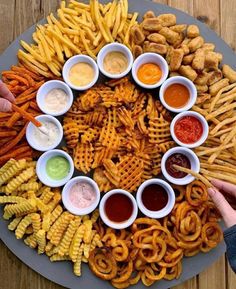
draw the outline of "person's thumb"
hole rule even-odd
[[[0,99],[0,111],[3,112],[8,112],[12,111],[12,106],[11,102],[5,99],[1,98]]]
[[[218,209],[222,216],[225,223],[227,227],[231,227],[231,226],[236,224],[236,213],[224,197],[216,188],[210,188],[209,187],[208,192],[213,201],[215,205]]]

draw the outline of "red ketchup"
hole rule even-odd
[[[111,195],[106,201],[105,204],[105,212],[109,220],[118,223],[126,221],[131,217],[133,210],[133,206],[132,202],[129,197],[123,194],[119,193]]]
[[[175,153],[168,157],[165,164],[166,172],[167,170],[168,174],[174,178],[182,178],[186,176],[187,174],[183,172],[176,170],[173,166],[173,165],[177,165],[182,167],[190,169],[191,168],[191,164],[188,158],[183,154],[179,153]]]
[[[142,196],[141,196],[143,204],[148,210],[153,211],[158,211],[162,209],[167,205],[168,201],[168,195],[166,191],[162,186],[156,184],[152,184],[150,185],[145,187],[142,193]]]
[[[174,130],[175,134],[179,141],[183,142],[181,143],[191,144],[197,142],[201,137],[203,133],[203,127],[201,123],[196,117],[192,116],[185,116],[181,118],[175,123]]]

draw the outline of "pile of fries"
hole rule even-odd
[[[18,58],[24,65],[46,77],[50,77],[51,73],[57,76],[61,76],[61,71],[65,60],[76,54],[86,54],[94,58],[106,43],[117,41],[125,44],[131,48],[130,29],[136,22],[138,13],[128,14],[128,0],[113,1],[105,5],[101,4],[98,0],[91,0],[89,4],[82,3],[72,0],[70,0],[68,7],[63,0],[60,7],[57,12],[58,20],[52,13],[47,18],[47,24],[43,25],[38,25],[36,31],[33,35],[35,43],[30,45],[23,41],[20,42],[25,51],[21,50],[18,51]]]
[[[33,150],[28,144],[25,138],[25,134],[27,123],[27,121],[24,117],[24,112],[23,115],[18,112],[0,112],[0,147],[0,165],[2,165],[6,162],[11,158],[15,158],[19,159],[23,158],[27,158],[31,159],[33,156]],[[35,73],[21,65],[16,66],[12,66],[10,71],[2,71],[2,79],[3,81],[16,98],[15,105],[16,105],[23,109],[23,111],[30,113],[34,117],[40,114],[40,110],[36,102],[36,96],[37,92],[40,87],[47,79],[37,73]]]
[[[38,89],[46,80],[60,78],[64,61],[76,54],[86,54],[94,58],[106,43],[117,41],[126,44],[136,57],[144,52],[152,52],[160,54],[168,61],[171,76],[182,75],[193,81],[198,91],[198,97],[193,109],[203,115],[209,123],[209,136],[204,144],[195,149],[201,164],[200,175],[177,166],[175,168],[193,174],[197,180],[186,186],[173,186],[176,194],[176,204],[170,215],[161,220],[138,218],[129,229],[117,231],[106,227],[99,218],[97,209],[91,216],[80,217],[72,215],[62,207],[60,189],[47,187],[40,183],[35,173],[35,162],[31,160],[37,156],[25,139],[27,121],[24,114],[16,111],[11,113],[0,113],[0,192],[5,195],[0,196],[0,204],[4,204],[4,219],[11,219],[8,229],[14,231],[17,239],[24,238],[24,243],[33,248],[37,248],[39,254],[46,253],[52,261],[72,260],[76,276],[81,276],[81,262],[87,262],[96,276],[110,281],[115,288],[125,288],[142,280],[143,284],[148,286],[161,279],[171,280],[179,277],[182,271],[182,257],[193,256],[200,252],[208,252],[222,240],[222,233],[218,224],[219,215],[207,194],[207,187],[211,187],[211,178],[218,178],[236,184],[236,72],[228,65],[220,66],[222,55],[215,51],[215,44],[205,42],[196,25],[177,24],[175,14],[161,14],[157,16],[153,11],[148,11],[139,25],[137,21],[137,13],[128,13],[128,0],[116,0],[103,5],[97,0],[90,0],[89,5],[72,0],[67,5],[63,0],[57,12],[58,18],[50,14],[45,25],[38,25],[33,37],[35,43],[31,44],[21,41],[22,48],[18,52],[19,65],[2,72],[2,79],[16,98],[15,105],[34,116],[41,114],[35,99]],[[142,182],[161,173],[160,163],[163,154],[175,145],[170,136],[170,128],[171,116],[156,98],[149,93],[140,90],[126,77],[95,86],[79,96],[63,120],[64,135],[66,142],[65,150],[73,157],[76,168],[85,174],[92,172],[94,180],[98,183],[101,192],[106,192],[114,188],[122,188],[134,193]]]
[[[170,123],[171,119],[170,115],[157,99],[148,93],[142,93],[127,77],[119,80],[109,82],[105,85],[99,85],[92,88],[79,96],[64,118],[64,122],[63,129],[68,148],[72,150],[71,153],[76,168],[86,174],[94,169],[93,177],[102,192],[106,192],[114,188],[121,188],[129,191],[134,192],[143,181],[161,173],[160,163],[162,156],[175,143],[171,140],[170,133]]]
[[[176,203],[174,208],[170,215],[159,221],[154,219],[144,218],[138,218],[133,224],[130,229],[116,230],[105,228],[103,224],[98,222],[95,226],[101,237],[103,247],[97,248],[90,254],[89,261],[89,266],[96,276],[105,280],[110,280],[112,285],[117,288],[126,288],[137,283],[141,279],[144,285],[149,286],[155,282],[162,279],[171,280],[180,276],[182,271],[182,258],[193,256],[200,252],[207,252],[214,248],[222,239],[222,234],[220,226],[218,225],[219,215],[213,204],[208,198],[207,189],[205,185],[199,181],[195,181],[191,184],[186,186],[174,186],[176,194]]]
[[[17,239],[24,239],[24,243],[30,247],[38,250],[38,254],[46,253],[52,262],[57,261],[69,260],[73,262],[74,274],[80,277],[81,273],[81,262],[88,262],[89,253],[97,246],[102,246],[99,235],[93,227],[97,221],[100,213],[96,209],[91,216],[86,215],[82,217],[73,215],[65,210],[61,203],[61,191],[58,187],[53,189],[45,186],[37,179],[35,168],[37,162],[30,162],[25,159],[18,160],[10,159],[0,170],[0,191],[5,194],[0,197],[0,204],[4,204],[4,213],[3,218],[7,220],[12,219],[7,228],[11,231],[15,231],[15,235]]]

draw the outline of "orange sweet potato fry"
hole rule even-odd
[[[21,157],[24,155],[28,157],[31,156],[32,158],[32,150],[28,145],[24,145],[24,146],[19,147],[8,153],[0,157],[0,164],[2,165],[6,162],[11,158],[16,158],[20,159],[25,157]]]
[[[0,112],[0,119],[7,118],[12,115],[11,114],[11,113],[4,112]]]
[[[37,104],[35,100],[31,101],[30,102],[30,107],[36,111],[37,112],[41,112],[41,111]]]
[[[32,122],[35,126],[40,127],[42,125],[41,122],[37,121],[31,114],[27,112],[23,109],[14,104],[12,104],[12,109],[16,112],[17,112],[23,116],[23,117]]]
[[[10,128],[10,127],[14,127],[12,126],[23,116],[18,112],[14,112],[10,118],[8,120],[6,124],[6,126]],[[28,102],[25,103],[25,104],[21,106],[22,109],[26,111],[28,108],[30,103]]]
[[[6,130],[4,131],[0,131],[0,138],[3,137],[7,137],[16,136],[18,134],[17,131],[13,130],[9,131],[10,130]]]
[[[37,93],[36,91],[34,92],[30,93],[32,94],[25,95],[21,97],[17,97],[15,103],[15,104],[20,105],[18,104],[22,104],[35,98]]]
[[[44,79],[44,77],[35,72],[33,72],[22,65],[21,64],[18,66],[12,66],[11,70],[12,69],[14,71],[26,73],[32,77],[35,81],[40,81]]]
[[[5,145],[0,148],[0,156],[4,155],[6,153],[18,144],[22,139],[25,135],[27,124],[27,122],[16,137],[14,137],[14,139],[10,141]]]
[[[9,80],[17,80],[21,83],[22,83],[28,87],[29,87],[29,83],[28,80],[23,77],[16,74],[15,72],[11,71],[3,71],[2,74],[2,76],[4,76]]]

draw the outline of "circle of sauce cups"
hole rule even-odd
[[[161,162],[161,169],[164,176],[168,181],[174,184],[179,185],[186,185],[190,183],[195,179],[192,175],[177,171],[171,166],[174,164],[188,168],[192,170],[197,173],[199,173],[200,169],[200,163],[198,158],[196,154],[191,150],[187,148],[183,147],[174,147],[166,152],[163,156]]]
[[[69,85],[72,89],[80,91],[86,90],[90,88],[97,82],[99,75],[99,70],[96,62],[90,57],[86,55],[75,55],[66,61],[62,71],[64,81]],[[81,83],[83,84],[78,84]]]
[[[170,128],[171,135],[174,141],[179,145],[184,147],[193,148],[197,147],[204,143],[207,138],[209,130],[208,124],[205,118],[200,114],[196,112],[192,111],[184,111],[186,112],[182,112],[175,116],[171,123]]]
[[[58,187],[62,186],[68,182],[72,177],[74,172],[74,166],[73,161],[69,154],[61,150],[52,150],[48,151],[41,155],[37,162],[36,167],[36,171],[37,175],[41,182],[47,186],[52,187]]]
[[[132,67],[133,63],[133,57],[132,53],[128,47],[122,44],[118,43],[111,43],[106,45],[102,48],[98,54],[97,59],[97,63],[99,68],[103,75],[107,76],[108,78],[115,79],[121,78],[128,74],[130,71]]]
[[[41,115],[36,117],[38,121],[42,122],[43,126],[47,129],[48,135],[42,132],[31,122],[27,125],[26,132],[26,138],[30,146],[35,149],[39,151],[47,151],[55,148],[59,145],[62,140],[63,136],[63,129],[61,124],[55,117],[48,115]]]
[[[64,114],[69,110],[72,105],[73,101],[73,94],[71,89],[67,84],[62,81],[56,80],[50,80],[52,81],[48,81],[42,85],[39,89],[37,93],[36,100],[39,107],[45,114],[47,114],[55,116],[59,116]]]
[[[64,187],[62,193],[62,201],[66,209],[73,214],[78,215],[85,215],[90,213],[95,210],[98,205],[100,198],[100,191],[96,182],[88,177],[83,176],[79,176],[71,179]]]
[[[123,229],[128,227],[132,225],[136,218],[138,213],[138,209],[136,201],[132,194],[124,190],[120,189],[115,189],[106,193],[101,200],[99,207],[100,216],[105,224],[110,227],[114,229]]]
[[[168,79],[163,83],[160,89],[159,94],[160,100],[164,107],[173,112],[177,113],[188,110],[193,106],[196,101],[197,97],[197,91],[195,86],[192,81],[184,77],[180,76],[176,76]]]
[[[137,192],[136,197],[137,203],[140,210],[145,216],[156,219],[162,218],[166,216],[170,213],[174,206],[175,202],[175,195],[174,191],[170,185],[166,182],[158,178],[154,178],[146,181],[142,183]]]
[[[168,65],[165,59],[161,56],[155,53],[145,53],[137,57],[133,64],[132,69],[132,74],[133,78],[138,85],[146,89],[153,89],[158,87],[167,79],[169,71]],[[143,82],[140,78],[141,74],[143,78],[147,80],[147,81]]]

